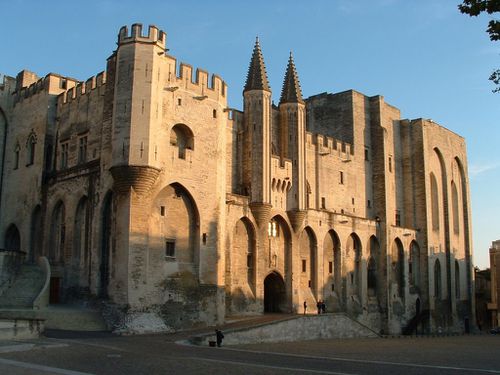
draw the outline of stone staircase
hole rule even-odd
[[[38,265],[30,264],[23,264],[18,274],[8,289],[7,288],[1,296],[0,294],[0,309],[18,309],[33,308],[33,303],[35,299],[39,294],[43,287],[45,282],[45,275],[42,269]]]

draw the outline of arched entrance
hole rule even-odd
[[[282,308],[285,303],[286,294],[285,285],[283,278],[278,273],[274,272],[266,277],[264,281],[264,312],[283,312]]]
[[[11,224],[8,228],[6,232],[5,239],[5,246],[6,250],[11,251],[16,251],[16,252],[20,251],[20,236],[19,231],[15,224]]]

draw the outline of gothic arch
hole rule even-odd
[[[250,220],[246,217],[242,217],[235,223],[232,233],[232,240],[230,245],[226,250],[225,281],[226,289],[226,308],[229,313],[234,310],[243,309],[247,306],[242,305],[241,297],[248,298],[250,293],[255,297],[256,273],[256,263],[257,259],[255,251],[256,247],[256,241],[255,228]],[[243,294],[235,304],[240,306],[232,306],[231,300],[236,291]]]
[[[391,261],[391,276],[392,282],[397,284],[397,292],[399,297],[404,297],[404,289],[405,285],[404,280],[404,248],[402,243],[400,239],[396,238],[392,244]]]
[[[325,291],[337,292],[340,295],[342,284],[342,274],[341,276],[342,265],[341,246],[338,234],[332,229],[330,229],[325,236],[323,243],[323,255],[324,259],[323,264],[325,265],[324,269]]]
[[[451,182],[452,205],[453,229],[455,235],[460,233],[460,221],[459,216],[460,218],[459,209],[459,202],[457,186],[453,180]]]
[[[66,229],[65,228],[65,206],[62,200],[59,200],[54,207],[51,217],[50,225],[49,244],[48,254],[50,262],[56,263],[63,262],[64,258],[65,238]]]
[[[472,278],[471,251],[469,227],[469,217],[468,186],[464,166],[462,162],[458,156],[454,158],[457,164],[460,175],[461,185],[462,208],[463,216],[463,231],[462,231],[464,242],[464,247],[466,267],[467,297],[469,301],[473,298],[471,294],[472,289],[470,286],[472,282]]]
[[[356,295],[361,298],[362,282],[361,264],[362,260],[362,247],[360,239],[358,235],[354,232],[349,235],[347,239],[346,244],[345,262],[348,279],[347,282],[348,286],[347,290],[349,295]]]
[[[88,231],[88,198],[84,195],[78,202],[74,217],[73,234],[73,247],[72,258],[75,264],[79,264],[82,257],[86,259],[88,255],[87,251]]]
[[[1,205],[3,193],[3,179],[4,173],[5,157],[7,145],[7,133],[8,125],[6,116],[2,108],[0,106],[0,213],[2,209]]]
[[[431,172],[430,175],[431,198],[431,202],[432,224],[432,229],[436,231],[439,230],[439,223],[440,219],[439,208],[439,197],[437,181],[435,176],[433,172]]]
[[[158,235],[165,240],[165,255],[177,263],[180,272],[186,271],[191,273],[197,277],[199,264],[200,230],[200,223],[199,212],[195,200],[189,191],[181,184],[177,182],[173,182],[162,189],[157,195],[153,203],[154,211],[158,213],[161,223]]]
[[[307,226],[302,230],[299,241],[299,247],[301,263],[301,275],[300,280],[301,287],[305,290],[309,287],[314,297],[317,292],[317,242],[316,236],[311,227]]]
[[[369,238],[368,247],[368,251],[367,274],[367,291],[369,296],[377,296],[379,288],[383,285],[381,278],[382,262],[381,257],[379,240],[373,235]]]

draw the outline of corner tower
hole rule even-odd
[[[161,62],[165,52],[166,34],[154,26],[149,26],[147,35],[143,35],[143,29],[141,24],[133,24],[130,35],[126,26],[120,29],[118,37],[118,47],[116,53],[116,61],[115,98],[113,118],[113,132],[112,139],[113,147],[111,171],[115,181],[115,186],[118,190],[127,191],[131,186],[138,193],[145,193],[151,188],[159,173],[154,155],[154,150],[151,146],[154,139],[154,130],[158,128],[161,118],[158,114],[160,91],[159,71]]]
[[[257,37],[255,44],[243,93],[244,99],[244,126],[245,130],[244,151],[244,169],[243,182],[245,189],[250,196],[250,205],[253,213],[259,225],[267,224],[271,207],[270,186],[271,140],[271,91],[258,38]]]
[[[302,95],[299,81],[291,51],[285,75],[279,104],[281,156],[282,159],[286,158],[292,160],[292,187],[288,194],[287,201],[287,210],[293,225],[296,230],[300,226],[305,215],[306,204],[305,151],[305,105]]]

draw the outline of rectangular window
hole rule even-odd
[[[173,239],[166,239],[165,242],[165,256],[170,258],[174,258],[175,256],[175,240]]]
[[[84,163],[86,162],[87,158],[87,136],[84,136],[79,139],[79,145],[78,162],[79,164]]]
[[[61,144],[61,154],[60,165],[60,169],[64,169],[68,167],[68,160],[69,146],[69,142],[66,142]]]
[[[323,197],[321,199],[321,205],[322,209],[326,209],[326,199],[327,198]]]
[[[302,259],[302,272],[305,273],[307,268],[307,261],[304,259]]]
[[[369,151],[366,147],[365,150],[365,154],[364,152],[365,157],[365,161],[368,161],[369,159]]]
[[[344,175],[343,171],[340,171],[339,177],[340,179],[339,183],[342,184],[344,184]]]
[[[397,226],[401,226],[401,215],[399,210],[396,210],[395,213],[395,225]]]
[[[329,274],[332,274],[333,272],[333,262],[329,262]]]
[[[160,206],[160,214],[161,216],[165,216],[165,206]]]
[[[369,199],[367,202],[367,207],[370,208],[371,208],[371,202]]]
[[[392,172],[392,156],[389,156],[388,160],[388,164],[389,172]]]

